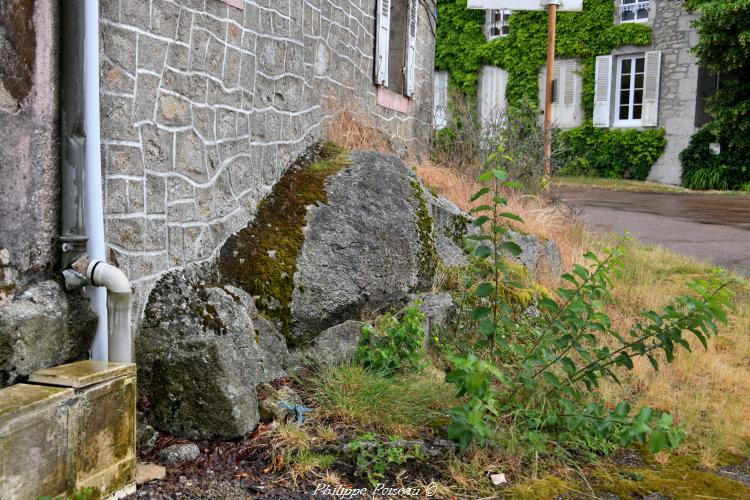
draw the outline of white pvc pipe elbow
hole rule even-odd
[[[99,260],[93,260],[87,268],[87,277],[92,285],[107,288],[107,349],[108,361],[113,362],[130,363],[134,362],[134,354],[133,337],[131,331],[131,285],[125,273],[115,266]]]
[[[124,272],[115,266],[99,260],[94,260],[89,263],[87,270],[87,276],[90,283],[94,286],[100,286],[104,287],[109,291],[115,293],[131,293],[131,286],[129,281]]]

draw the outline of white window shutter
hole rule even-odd
[[[407,32],[406,74],[406,95],[410,97],[413,96],[415,88],[415,72],[417,44],[418,18],[419,5],[418,0],[409,0]]]
[[[658,107],[660,79],[661,51],[650,51],[645,53],[645,67],[642,116],[642,126],[657,126],[658,122]]]
[[[561,82],[562,86],[560,98],[560,104],[559,108],[563,111],[560,112],[561,119],[558,126],[565,127],[571,127],[576,125],[575,114],[576,77],[575,71],[576,65],[574,61],[569,60],[565,61],[561,69]]]
[[[446,127],[448,122],[448,79],[449,75],[447,71],[436,71],[434,74],[433,89],[433,125],[436,129],[440,129]]]
[[[609,127],[610,123],[610,108],[611,84],[613,56],[610,55],[606,56],[596,56],[595,79],[595,91],[594,100],[593,123],[594,127]]]
[[[390,24],[390,8],[391,0],[377,0],[377,22],[376,45],[377,51],[375,63],[375,78],[378,85],[388,86],[388,71]]]
[[[493,126],[497,124],[499,119],[501,119],[505,109],[505,98],[508,76],[507,71],[501,68],[492,66],[484,66],[480,74],[478,102],[480,117],[484,126]]]

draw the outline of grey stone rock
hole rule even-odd
[[[512,230],[507,234],[509,238],[521,247],[522,253],[515,259],[525,266],[530,272],[532,276],[540,272],[548,272],[556,276],[560,275],[562,271],[562,257],[559,248],[555,242],[551,240],[546,240],[534,235],[520,233]]]
[[[439,256],[448,267],[463,267],[469,263],[462,249],[463,245],[463,240],[466,235],[479,234],[480,230],[472,225],[472,218],[461,210],[449,200],[441,196],[435,196],[428,194],[436,239],[436,247]],[[558,276],[562,271],[562,258],[559,248],[553,240],[545,240],[535,235],[525,234],[512,230],[509,233],[509,238],[518,244],[522,250],[522,254],[515,259],[522,264],[533,274],[544,270]]]
[[[96,327],[96,316],[91,309],[89,302],[78,294],[67,294],[58,283],[50,280],[36,284],[0,307],[0,387],[25,379],[33,371],[85,358],[88,352]]]
[[[440,334],[448,327],[456,308],[456,306],[449,292],[444,292],[436,293],[432,292],[418,294],[409,295],[410,305],[419,302],[419,310],[426,316],[423,325],[425,336],[425,343],[427,343],[432,336]]]
[[[347,320],[345,322],[327,329],[322,332],[309,344],[298,349],[292,354],[302,363],[311,361],[317,365],[326,366],[332,366],[352,362],[359,345],[362,328],[366,323],[354,320]]]
[[[175,465],[182,462],[196,460],[200,455],[200,450],[196,444],[192,443],[185,443],[183,444],[176,444],[168,446],[159,452],[159,458],[168,464]]]
[[[438,233],[435,236],[436,251],[438,256],[445,266],[450,267],[458,267],[463,268],[469,265],[468,259],[464,251],[452,240],[443,234]]]
[[[152,426],[147,423],[143,414],[139,412],[136,427],[136,446],[138,453],[148,453],[153,449],[157,442],[159,434]]]
[[[328,179],[326,184],[327,204],[309,207],[307,215],[307,225],[304,229],[305,240],[297,259],[297,270],[294,276],[295,286],[292,299],[292,322],[290,336],[295,341],[309,339],[332,326],[399,301],[409,293],[427,289],[431,284],[435,258],[423,246],[420,236],[433,241],[431,231],[421,235],[417,213],[419,202],[415,189],[422,193],[421,185],[412,172],[397,157],[371,152],[352,152],[352,165]]]
[[[465,236],[471,234],[478,234],[480,230],[471,224],[472,218],[462,211],[451,201],[441,196],[435,196],[427,190],[425,195],[429,203],[430,213],[433,220],[433,230],[435,234],[436,248],[438,256],[447,267],[466,267],[469,262],[463,249]]]
[[[149,418],[156,428],[177,435],[195,439],[222,438],[237,438],[251,431],[258,422],[256,384],[283,376],[288,354],[283,338],[269,322],[258,316],[252,297],[236,287],[207,284],[199,278],[214,282],[216,278],[203,268],[196,268],[183,272],[173,272],[163,276],[152,292],[145,310],[145,317],[136,343],[139,374],[140,393],[148,397],[151,402]]]

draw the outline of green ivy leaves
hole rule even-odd
[[[449,70],[451,85],[470,97],[476,95],[479,69],[484,65],[493,65],[509,70],[509,79],[506,93],[509,103],[516,106],[523,98],[534,104],[538,103],[538,73],[546,61],[547,17],[544,12],[514,12],[510,19],[510,36],[487,41],[483,29],[485,11],[466,9],[466,0],[438,0],[438,20],[435,62],[437,70]],[[645,46],[651,44],[651,28],[647,25],[632,23],[614,26],[615,4],[612,0],[585,0],[582,12],[559,12],[556,39],[556,58],[576,58],[584,61],[583,70],[584,85],[583,94],[584,109],[588,116],[592,112],[594,76],[593,60],[595,56],[609,53],[612,49],[626,45]]]

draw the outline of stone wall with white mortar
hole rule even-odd
[[[376,0],[247,0],[240,10],[220,0],[104,0],[101,5],[101,112],[106,236],[110,257],[130,276],[136,292],[136,318],[140,313],[151,285],[162,272],[211,259],[227,237],[251,221],[257,205],[296,157],[310,144],[325,137],[327,126],[336,111],[350,107],[384,132],[408,154],[419,156],[429,146],[434,47],[432,14],[420,4],[416,73],[417,88],[405,115],[376,104],[377,89],[373,82],[373,65]]]
[[[670,184],[680,184],[682,170],[678,154],[686,148],[692,135],[696,132],[695,119],[698,84],[698,60],[689,50],[698,43],[698,33],[690,24],[698,15],[686,12],[684,0],[652,0],[655,10],[653,18],[652,50],[660,50],[662,53],[658,125],[666,130],[667,145],[664,153],[652,168],[648,180]]]

